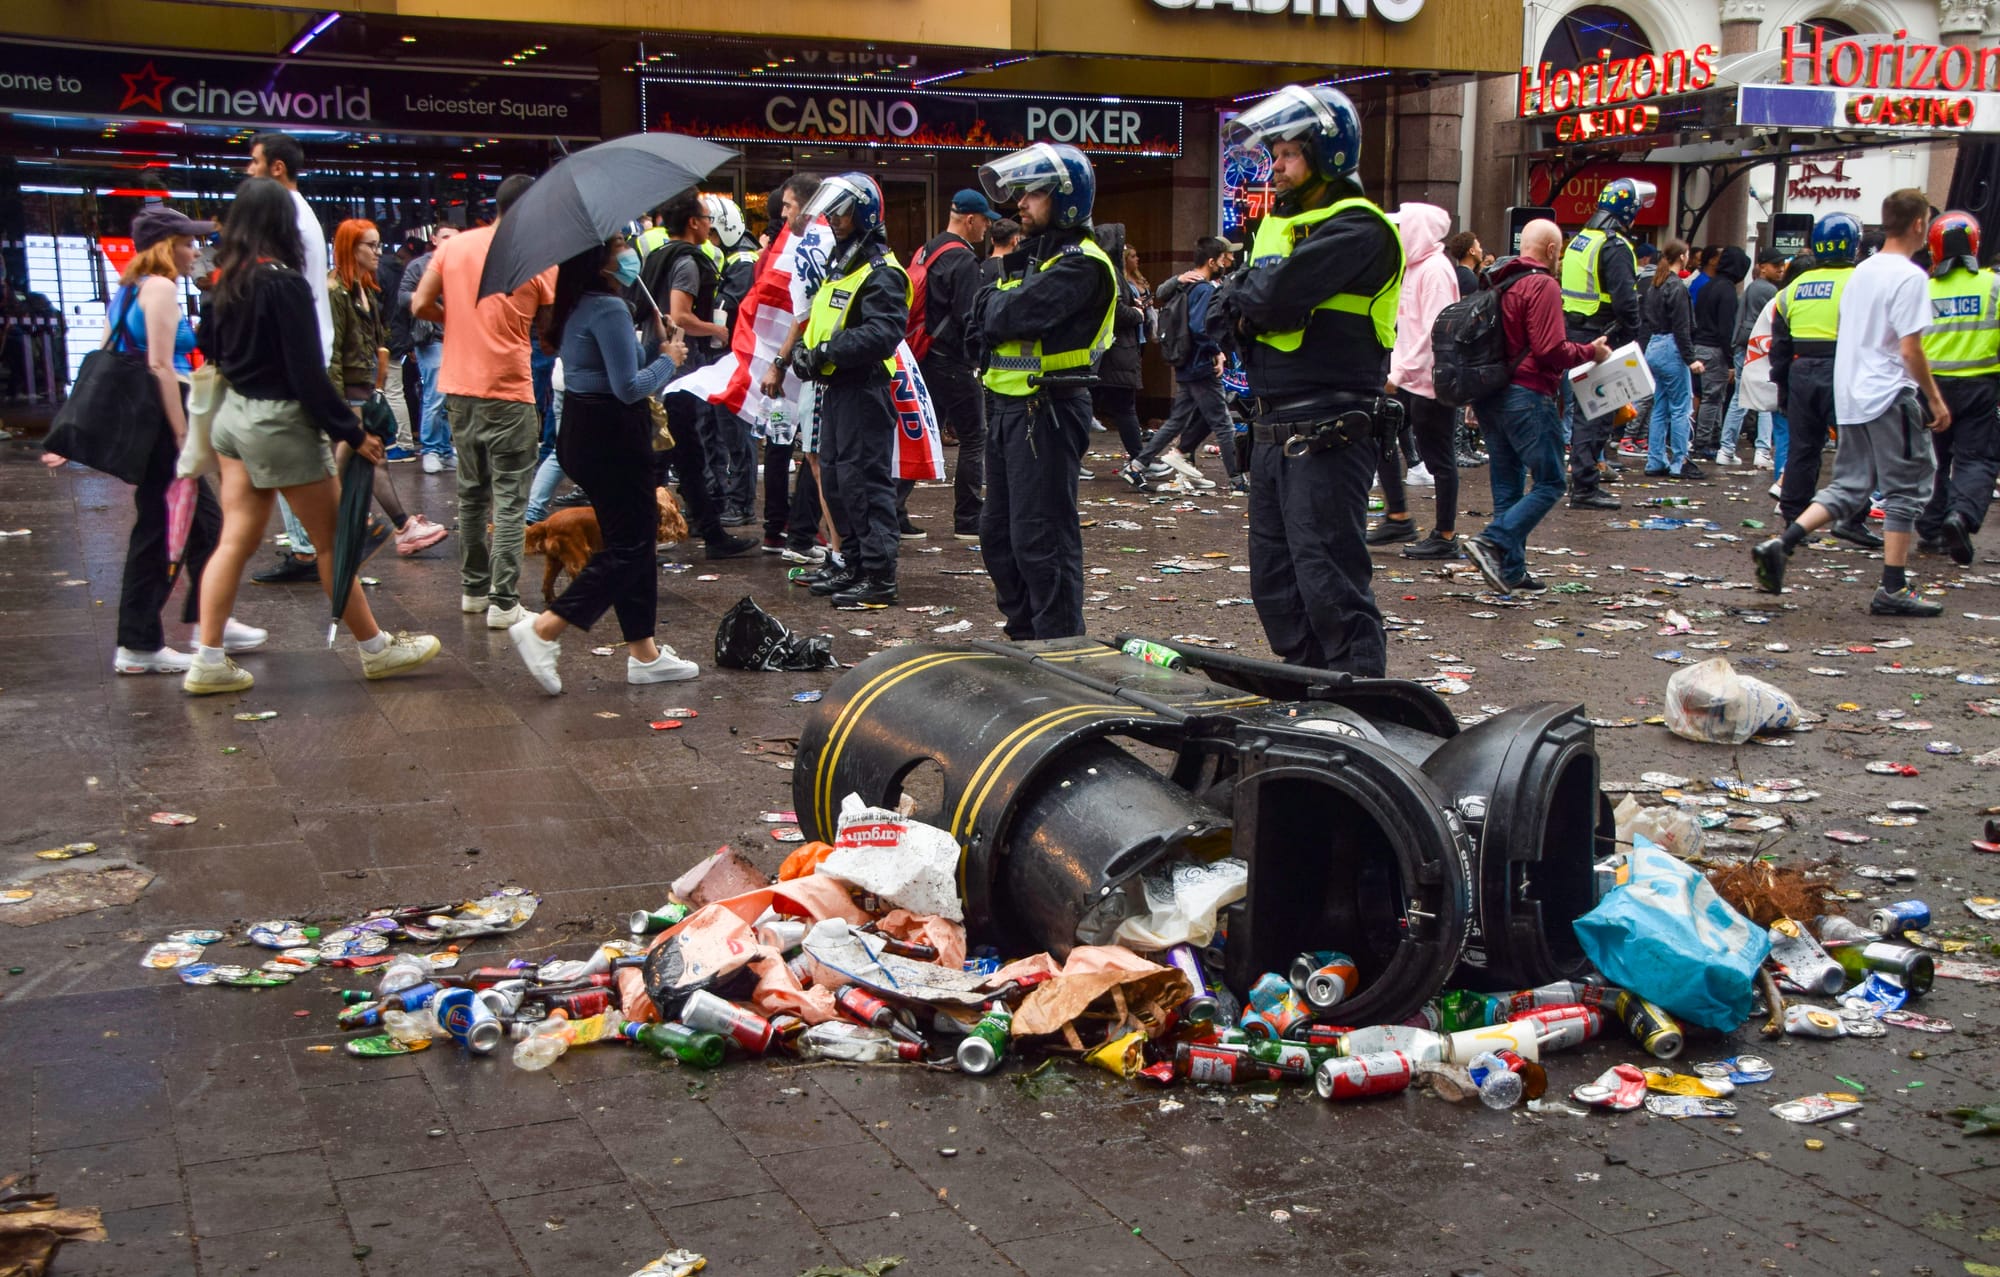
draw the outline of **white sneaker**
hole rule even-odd
[[[1435,479],[1421,462],[1407,470],[1404,479],[1406,486],[1413,487],[1435,487]]]
[[[507,630],[528,613],[518,604],[503,609],[496,605],[489,606],[486,613],[486,626],[490,629]]]
[[[1095,473],[1087,468],[1079,468],[1078,477],[1080,481],[1093,481],[1096,477]]]
[[[436,637],[424,634],[396,634],[382,651],[371,653],[362,648],[360,655],[365,677],[372,680],[390,677],[416,668],[427,663],[439,654],[442,645]]]
[[[220,664],[208,664],[191,662],[183,678],[183,689],[189,695],[204,695],[248,690],[254,683],[253,675],[225,657]]]
[[[412,555],[441,541],[448,536],[448,530],[430,521],[420,513],[410,515],[403,530],[395,536],[397,553],[401,556]]]
[[[183,674],[192,666],[192,656],[169,647],[163,647],[153,651],[137,652],[118,646],[114,655],[114,672],[121,675],[138,675],[156,673]]]
[[[825,562],[827,554],[825,547],[815,544],[802,551],[786,547],[780,555],[782,561],[795,564],[816,565]]]
[[[530,674],[549,695],[561,694],[562,685],[557,665],[561,645],[559,641],[546,640],[534,633],[533,626],[538,614],[521,616],[508,629],[508,633]],[[628,681],[642,681],[633,677],[631,670],[635,668],[648,668],[628,659]]]
[[[1772,455],[1770,451],[1760,448],[1753,453],[1753,468],[1761,470],[1772,470]]]
[[[489,596],[475,596],[462,594],[460,602],[461,612],[467,614],[475,614],[488,609],[489,605]]]
[[[268,630],[248,625],[232,617],[226,620],[223,636],[224,651],[232,654],[257,650],[268,640]]]
[[[679,681],[696,678],[700,672],[699,664],[680,658],[671,646],[660,644],[660,656],[649,663],[628,657],[627,684],[644,684]]]
[[[422,460],[422,468],[425,474],[437,474],[443,472],[443,459],[435,454],[425,453]]]
[[[1773,482],[1768,489],[1768,495],[1775,500],[1781,497],[1781,484],[1778,482]]]
[[[1720,451],[1715,458],[1715,464],[1719,466],[1738,467],[1742,464],[1734,451]]]

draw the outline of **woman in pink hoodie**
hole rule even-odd
[[[1437,510],[1433,532],[1418,540],[1418,527],[1408,513],[1404,481],[1398,460],[1385,450],[1380,473],[1387,515],[1366,536],[1370,545],[1413,540],[1401,550],[1404,556],[1417,559],[1452,559],[1461,556],[1455,538],[1455,518],[1458,495],[1453,411],[1437,402],[1433,382],[1432,326],[1440,311],[1460,298],[1456,269],[1443,251],[1451,217],[1444,209],[1424,203],[1405,203],[1399,208],[1398,221],[1406,258],[1387,388],[1403,401],[1420,463],[1433,479]]]

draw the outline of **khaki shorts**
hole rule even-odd
[[[218,410],[210,433],[213,452],[243,462],[255,489],[277,489],[306,486],[334,475],[333,453],[329,437],[313,425],[298,402],[250,399],[231,391]]]

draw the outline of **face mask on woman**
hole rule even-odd
[[[634,249],[627,247],[619,251],[615,260],[614,275],[621,285],[630,286],[639,279],[641,271],[640,257]]]

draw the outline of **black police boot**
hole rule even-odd
[[[1759,591],[1770,594],[1781,594],[1788,557],[1788,552],[1782,538],[1768,538],[1751,548]]]
[[[896,603],[898,598],[898,588],[894,576],[859,576],[853,585],[834,594],[832,600],[837,608],[885,608]]]
[[[1622,502],[1599,488],[1574,495],[1568,503],[1571,509],[1589,509],[1614,510],[1622,508]]]
[[[1944,517],[1940,535],[1944,548],[1954,562],[1961,566],[1971,565],[1974,558],[1974,548],[1968,519],[1961,512],[1953,511]]]
[[[863,575],[857,567],[847,566],[809,585],[809,592],[817,597],[830,597],[846,590],[852,589],[864,579]]]

